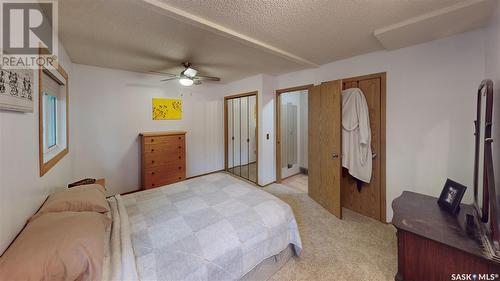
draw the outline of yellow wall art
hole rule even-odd
[[[182,100],[180,99],[153,98],[152,105],[152,112],[153,120],[182,120]]]

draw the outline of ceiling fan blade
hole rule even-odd
[[[195,75],[194,79],[204,81],[220,81],[221,79],[217,77],[203,76],[198,76],[200,75],[196,76]]]
[[[170,78],[162,79],[161,82],[174,80],[179,78],[177,77],[172,77]]]
[[[170,76],[177,77],[177,75],[169,73],[157,71],[149,71],[149,73],[166,76]]]

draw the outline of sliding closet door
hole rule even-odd
[[[257,100],[256,95],[252,95],[247,97],[248,101],[247,105],[248,119],[249,120],[248,125],[248,131],[247,133],[248,137],[248,141],[247,143],[248,147],[247,152],[248,150],[248,159],[249,163],[248,168],[249,169],[248,174],[248,179],[253,182],[257,182]]]
[[[249,150],[249,123],[248,106],[248,97],[239,98],[240,102],[240,110],[241,114],[240,125],[240,159],[241,165],[240,176],[246,179],[249,179],[250,173]]]
[[[319,86],[313,86],[309,92],[309,196],[337,217],[341,218],[341,196],[340,192],[341,166],[341,104],[342,104],[341,91],[342,81],[332,81],[323,83]]]
[[[225,117],[226,149],[226,171],[250,181],[257,182],[257,110],[256,112],[257,100],[256,95],[243,95],[245,96],[229,97],[225,97]]]

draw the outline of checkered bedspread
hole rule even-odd
[[[131,227],[133,246],[140,280],[237,280],[265,259],[278,253],[292,243],[298,255],[301,250],[301,242],[295,218],[291,209],[287,204],[270,194],[242,181],[223,173],[218,173],[162,187],[123,196]]]

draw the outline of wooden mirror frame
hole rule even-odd
[[[490,80],[483,80],[478,88],[477,99],[477,113],[475,123],[475,150],[474,173],[474,203],[476,216],[480,224],[481,231],[485,234],[493,241],[500,242],[500,232],[498,218],[499,205],[494,180],[492,150],[492,140],[493,90],[493,82]],[[483,175],[479,175],[479,165],[480,157],[479,152],[481,137],[480,130],[485,129],[484,140],[484,151],[483,160],[484,162]],[[481,128],[481,112],[482,94],[484,88],[486,90],[485,95],[486,99],[485,124],[484,128]],[[482,206],[479,205],[478,200],[479,188],[478,184],[480,180],[483,181],[483,191]]]
[[[68,74],[59,63],[55,62],[51,64],[54,68],[64,79],[65,90],[66,100],[65,99],[66,107],[66,144],[65,148],[55,155],[53,158],[46,162],[44,162],[44,135],[43,120],[44,116],[43,107],[43,85],[42,78],[44,72],[50,75],[50,71],[46,68],[42,66],[39,67],[38,74],[38,106],[39,112],[38,116],[39,120],[39,158],[40,178],[45,174],[61,160],[64,156],[68,154],[69,150],[69,89]]]
[[[493,85],[491,80],[483,80],[478,88],[477,97],[476,120],[474,121],[475,129],[474,136],[475,134],[475,147],[474,170],[474,203],[479,219],[483,222],[487,222],[489,213],[489,198],[487,181],[485,177],[486,173],[486,161],[485,157],[486,153],[486,142],[483,151],[484,155],[481,158],[479,154],[480,150],[481,130],[485,130],[485,139],[491,136],[491,126],[488,131],[488,121],[491,125],[491,120],[492,117],[491,112],[492,104],[488,105],[488,101],[492,96]],[[482,93],[484,89],[486,90],[485,94],[486,98],[485,124],[485,128],[481,128],[482,118],[483,118],[481,109],[481,105],[483,100]],[[483,182],[482,207],[479,203],[479,183],[480,179]],[[479,160],[483,158],[483,175],[479,175]],[[489,136],[487,135],[489,130]]]

